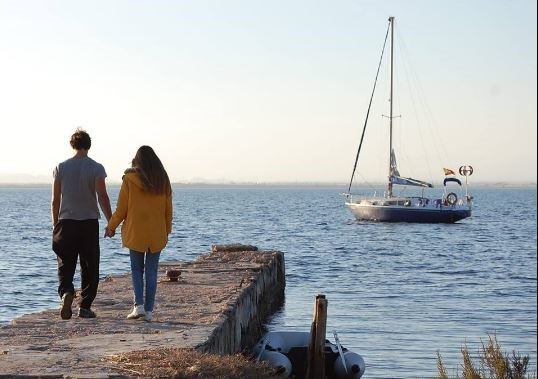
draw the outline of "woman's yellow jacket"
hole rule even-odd
[[[108,226],[108,230],[114,231],[122,221],[123,223],[121,231],[123,246],[139,252],[160,252],[166,246],[172,225],[172,194],[156,195],[144,190],[143,185],[137,173],[128,173],[124,175],[118,199],[116,210],[109,221]]]

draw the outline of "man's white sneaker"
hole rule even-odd
[[[132,312],[131,313],[127,315],[127,319],[137,319],[145,316],[144,306],[142,305],[135,305]]]
[[[144,316],[144,320],[147,322],[151,322],[152,320],[152,311],[147,311]]]

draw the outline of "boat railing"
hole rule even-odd
[[[447,208],[466,207],[472,207],[472,196],[462,194],[461,197],[456,197],[456,200],[451,204],[447,198],[447,193],[443,194],[443,196],[439,198],[429,198],[421,196],[414,196],[404,197],[402,196],[389,198],[360,194],[341,193],[345,196],[347,204],[361,204],[367,206],[394,206],[417,207]]]

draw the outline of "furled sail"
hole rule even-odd
[[[390,161],[390,173],[391,179],[393,176],[397,177],[401,176],[400,175],[397,168],[397,164],[395,154],[394,149],[391,150]]]
[[[391,176],[390,180],[392,184],[403,185],[417,186],[426,187],[432,188],[434,186],[431,184],[426,182],[411,178],[407,178],[396,176]]]
[[[390,183],[398,185],[405,185],[414,186],[427,187],[432,188],[433,186],[432,184],[419,180],[411,178],[405,177],[401,177],[397,167],[396,159],[395,154],[393,148],[391,152],[390,165]]]

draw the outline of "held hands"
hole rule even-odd
[[[115,233],[115,231],[114,230],[110,230],[107,226],[105,229],[105,233],[104,235],[105,239],[107,237],[111,238],[114,237]]]

